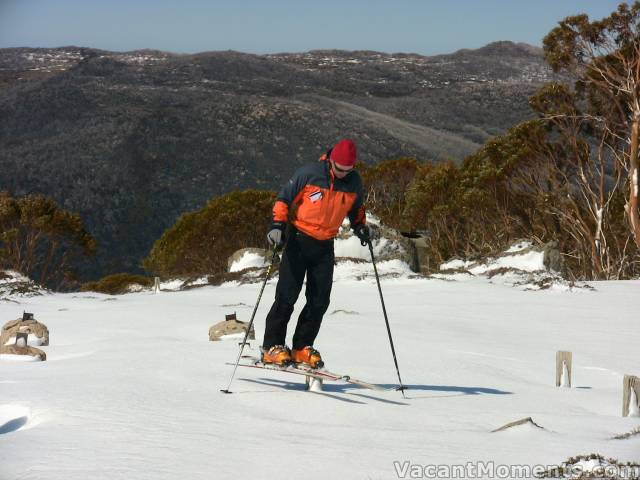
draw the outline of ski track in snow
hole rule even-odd
[[[52,333],[46,362],[0,362],[0,479],[133,479],[290,478],[321,479],[326,477],[376,479],[397,478],[393,461],[419,464],[464,464],[468,461],[493,461],[497,464],[558,464],[571,456],[595,452],[624,461],[640,461],[640,437],[610,441],[611,436],[637,428],[638,418],[621,418],[622,373],[640,374],[637,352],[640,336],[633,299],[640,282],[594,282],[597,291],[584,294],[565,292],[525,292],[476,279],[460,282],[390,277],[382,285],[402,378],[408,387],[405,400],[398,391],[379,392],[327,381],[323,392],[304,391],[304,376],[239,368],[228,396],[218,390],[226,388],[237,353],[237,340],[208,342],[208,328],[236,310],[240,320],[247,321],[252,311],[232,305],[254,305],[260,285],[207,287],[174,293],[130,293],[108,302],[109,295],[52,294],[20,300],[22,305],[0,304],[0,313],[5,321],[31,311]],[[316,344],[327,362],[327,369],[390,388],[398,385],[375,281],[368,280],[340,280],[334,283],[332,301]],[[559,350],[573,351],[573,388],[555,388],[555,354]],[[267,286],[255,320],[257,339],[244,353],[257,355],[265,318],[275,295],[273,280]],[[505,424],[528,416],[545,429],[524,425],[503,432],[489,433]],[[291,321],[288,343],[305,298],[302,294]]]

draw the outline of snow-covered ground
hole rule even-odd
[[[0,323],[20,317],[26,309],[50,329],[47,362],[0,361],[0,479],[236,479],[297,478],[392,479],[434,465],[463,465],[479,461],[496,465],[557,465],[576,455],[595,453],[625,461],[640,462],[640,434],[616,441],[610,438],[639,428],[640,417],[621,417],[623,374],[640,374],[637,296],[640,282],[591,282],[596,291],[524,291],[478,277],[457,281],[449,279],[414,279],[405,275],[384,279],[382,285],[403,381],[409,386],[405,400],[398,391],[380,392],[329,382],[321,394],[304,391],[304,378],[290,374],[238,368],[231,395],[223,395],[233,368],[225,364],[237,357],[237,341],[208,342],[208,328],[236,310],[239,320],[249,320],[260,284],[210,286],[176,292],[139,292],[115,297],[91,293],[59,294],[14,298],[21,303],[0,303]],[[342,263],[338,269],[331,304],[316,343],[331,370],[389,387],[398,385],[375,281],[370,275],[359,282],[370,263]],[[555,355],[558,350],[573,351],[573,388],[555,388]],[[275,282],[269,281],[255,319],[257,339],[247,352],[257,354],[267,312],[274,298]],[[530,423],[491,434],[504,424],[530,416],[542,429]],[[291,324],[305,300],[302,294]]]

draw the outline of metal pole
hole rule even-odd
[[[245,346],[254,321],[255,316],[264,290],[267,282],[271,274],[277,253],[277,246],[274,246],[274,249],[270,264],[267,270],[267,272],[255,306],[248,326],[236,361],[235,366],[230,379],[228,385],[226,389],[221,389],[220,391],[228,394],[232,393],[229,389],[231,385],[233,380],[243,352]]]
[[[405,397],[404,390],[408,388],[404,386],[402,381],[400,375],[397,359],[393,342],[389,323],[381,287],[378,273],[375,261],[372,244],[370,240],[367,242],[370,251],[372,263],[373,265],[382,307],[388,335],[394,362],[397,374],[399,381],[399,387],[396,389],[401,391],[404,399]]]

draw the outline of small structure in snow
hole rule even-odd
[[[564,387],[571,388],[572,356],[572,352],[564,351],[558,351],[556,354],[556,387]]]
[[[236,313],[225,316],[225,320],[214,325],[209,330],[209,341],[218,341],[226,339],[233,339],[244,338],[248,328],[248,323],[237,320]],[[247,339],[255,340],[255,330],[252,326]]]
[[[35,320],[33,313],[24,312],[22,319],[13,320],[6,323],[2,328],[0,335],[0,346],[12,345],[16,343],[16,335],[19,333],[26,333],[28,336],[27,344],[38,346],[43,345],[49,345],[49,332],[47,327],[43,324]]]
[[[12,337],[14,340],[13,344],[3,342],[0,345],[0,355],[17,355],[30,356],[41,361],[46,361],[46,356],[45,352],[37,348],[28,345],[30,330],[25,328],[25,331],[13,330],[13,335]],[[22,318],[26,318],[25,322],[33,322],[38,323],[33,320],[33,315],[25,312]],[[46,334],[47,339],[46,344],[48,344],[48,330]],[[18,320],[18,322],[22,322],[22,320]]]
[[[0,347],[0,355],[11,355],[28,356],[32,357],[37,360],[42,361],[46,361],[46,353],[42,350],[31,346],[27,346],[21,347],[17,345],[4,345]]]
[[[535,427],[544,431],[543,427],[535,423],[531,417],[527,417],[522,419],[512,422],[506,424],[499,428],[491,431],[493,433],[503,431],[519,426],[523,425],[527,425]]]
[[[623,417],[631,416],[636,417],[640,417],[640,377],[629,375],[625,375],[623,379]]]

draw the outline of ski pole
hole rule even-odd
[[[226,389],[221,389],[220,391],[228,394],[232,393],[229,389],[231,385],[233,380],[243,352],[245,346],[254,321],[255,316],[264,290],[267,282],[271,274],[272,270],[278,250],[277,245],[274,248],[272,257],[261,289],[255,306],[247,329],[236,361],[235,366],[230,379],[228,385]]]
[[[374,257],[373,249],[372,245],[371,240],[368,240],[367,243],[370,251],[372,263],[374,268],[375,275],[385,321],[390,343],[391,349],[396,370],[400,386],[396,389],[401,391],[403,398],[406,398],[404,394],[404,390],[408,388],[403,385],[400,375],[397,359],[393,342],[389,323],[381,287],[378,273]]]

